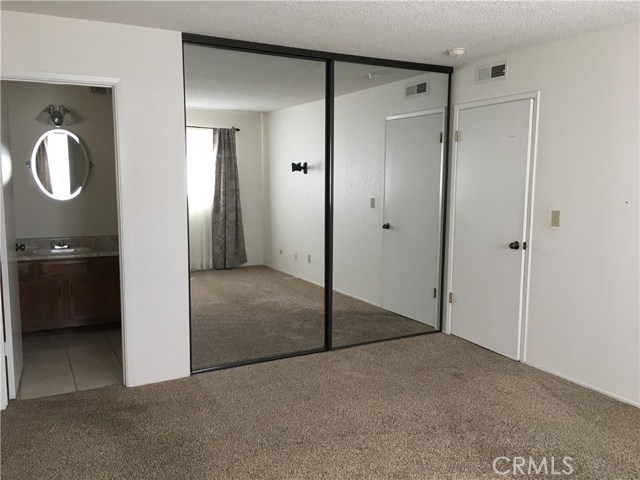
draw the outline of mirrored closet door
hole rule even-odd
[[[448,74],[335,61],[333,276],[332,344],[333,348],[431,332],[439,329],[439,317],[442,247],[445,119],[449,81]]]
[[[324,328],[325,122],[325,90],[326,62],[185,43],[184,53],[187,146],[192,372],[325,349]]]

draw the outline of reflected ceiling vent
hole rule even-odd
[[[475,74],[475,83],[482,83],[499,80],[506,78],[507,74],[507,61],[505,60],[504,60],[490,64],[476,67]]]
[[[407,98],[419,95],[424,95],[429,93],[429,84],[426,80],[419,83],[407,86],[405,92],[405,97]]]
[[[107,87],[89,87],[90,91],[92,94],[105,95],[112,95],[112,89]]]

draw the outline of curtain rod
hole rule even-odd
[[[223,128],[221,127],[206,127],[190,125],[185,125],[189,128],[193,128],[208,129],[219,128]],[[235,131],[240,133],[241,129],[234,126],[230,127]]]

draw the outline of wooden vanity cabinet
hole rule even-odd
[[[24,261],[19,263],[19,280],[22,328],[24,332],[120,322],[119,257],[91,257],[89,258]]]

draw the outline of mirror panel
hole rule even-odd
[[[335,62],[334,223],[333,260],[333,347],[339,347],[435,331],[439,328],[442,226],[443,164],[444,152],[440,134],[444,134],[448,87],[448,74],[416,71],[360,64]]]
[[[186,43],[184,48],[189,226],[192,368],[195,371],[324,349],[324,287],[325,117],[325,62],[223,49]]]
[[[48,196],[57,200],[69,200],[79,195],[88,178],[90,167],[90,162],[86,151],[79,138],[71,132],[61,129],[53,129],[42,135],[36,143],[32,155],[30,165],[34,179],[40,190]]]

